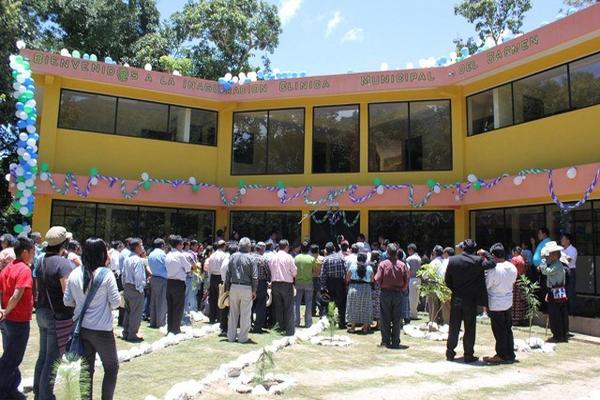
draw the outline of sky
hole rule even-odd
[[[321,75],[389,69],[406,68],[409,62],[418,67],[420,59],[445,56],[454,50],[452,39],[459,37],[477,36],[472,24],[462,17],[454,15],[453,7],[457,0],[268,0],[279,8],[279,14],[283,24],[278,47],[270,57],[272,69],[297,72],[304,71],[309,75]],[[538,27],[545,21],[552,22],[563,5],[562,0],[533,0],[533,7],[526,15],[522,29],[525,33]],[[183,7],[187,0],[157,0],[162,19]],[[260,64],[260,60],[255,59],[255,64]]]

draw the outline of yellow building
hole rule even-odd
[[[582,295],[600,295],[600,272],[593,266],[600,262],[600,202],[597,187],[590,187],[600,166],[600,5],[596,5],[451,65],[433,68],[259,81],[224,90],[213,82],[27,50],[37,83],[41,160],[50,169],[39,184],[32,229],[44,232],[51,224],[64,224],[81,239],[94,234],[110,240],[138,234],[147,240],[173,232],[205,240],[221,229],[227,237],[235,231],[263,241],[273,232],[297,242],[304,237],[322,243],[341,233],[352,239],[361,231],[373,243],[379,236],[417,244],[422,252],[429,252],[434,244],[452,245],[470,235],[485,247],[500,240],[508,246],[528,242],[539,227],[548,226],[554,239],[565,229],[572,233],[579,253],[577,290]],[[549,192],[549,181],[561,202],[579,201],[589,188],[590,200],[564,216]]]

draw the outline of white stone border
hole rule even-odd
[[[295,335],[286,337],[272,341],[271,344],[259,349],[242,354],[232,361],[222,364],[201,380],[190,380],[177,383],[171,387],[163,399],[168,400],[192,400],[199,394],[209,385],[228,378],[230,371],[237,369],[241,371],[251,365],[255,364],[258,360],[263,350],[275,353],[285,348],[294,344],[298,341],[308,341],[313,337],[319,334],[329,326],[328,318],[324,317],[307,329],[299,330]],[[153,396],[147,396],[144,400],[158,400]]]

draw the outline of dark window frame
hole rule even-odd
[[[331,104],[315,106],[312,107],[312,135],[311,146],[312,150],[311,165],[311,174],[356,174],[362,172],[362,167],[360,158],[361,142],[361,117],[362,119],[361,104],[359,103],[349,103],[347,104]],[[344,107],[349,107],[352,106],[356,106],[358,109],[358,139],[359,139],[357,144],[358,148],[358,171],[338,172],[315,172],[314,158],[315,134],[315,110],[321,108]]]
[[[136,211],[136,223],[135,221],[136,230],[135,234],[139,234],[140,224],[140,208],[149,208],[171,210],[176,210],[178,216],[180,211],[193,211],[208,212],[212,214],[213,225],[212,230],[212,237],[215,238],[216,226],[216,209],[200,209],[176,207],[159,206],[151,205],[129,204],[123,203],[101,202],[91,201],[71,200],[56,198],[51,199],[50,214],[50,220],[51,222],[54,215],[54,206],[55,202],[62,202],[76,204],[93,204],[95,209],[94,226],[94,233],[97,237],[98,217],[98,205],[115,206],[135,207]],[[155,238],[141,238],[151,243]],[[125,238],[113,238],[110,240],[121,240]],[[169,234],[172,232],[165,232],[165,234]],[[82,237],[80,240],[84,240]]]
[[[217,147],[218,143],[219,111],[215,110],[207,109],[178,104],[174,104],[128,97],[102,93],[84,91],[76,89],[72,89],[67,87],[61,87],[60,91],[57,124],[56,128],[73,131],[78,131],[132,138],[136,139],[153,140],[159,141],[203,146]],[[216,115],[215,132],[215,139],[214,144],[198,143],[180,141],[176,140],[176,135],[170,140],[151,138],[120,134],[116,132],[119,104],[119,99],[130,100],[165,105],[168,107],[167,118],[167,134],[170,122],[170,111],[171,107],[187,108],[189,109],[213,113]],[[75,129],[60,126],[61,109],[60,105],[64,91],[115,98],[116,100],[114,115],[114,124],[112,132],[105,132],[88,129]]]
[[[246,209],[231,209],[228,213],[228,226],[230,229],[230,235],[233,228],[232,220],[232,216],[236,213],[259,213],[263,214],[263,219],[266,219],[266,214],[274,214],[293,213],[297,213],[300,218],[302,217],[302,210],[293,209],[285,210],[280,210]],[[302,229],[300,224],[298,224],[299,233],[298,238],[299,243],[301,243],[303,239],[302,236]],[[272,232],[265,232],[265,236],[270,234]],[[250,238],[256,241],[261,240],[256,238]],[[282,238],[289,241],[291,238]],[[290,240],[290,246],[294,245]]]
[[[453,171],[453,153],[454,155],[453,146],[453,140],[452,133],[453,135],[452,116],[452,102],[450,98],[445,98],[441,99],[429,99],[407,100],[398,101],[372,102],[367,104],[367,111],[368,141],[367,146],[370,151],[371,139],[371,126],[370,109],[372,105],[389,104],[398,104],[407,103],[408,120],[408,133],[411,134],[411,103],[430,102],[436,102],[447,101],[450,120],[450,140],[449,144],[450,152],[450,168],[446,169],[433,169],[411,170],[402,170],[384,171],[372,170],[370,167],[370,159],[371,155],[369,150],[368,153],[367,167],[369,173],[396,173],[413,172],[446,171]]]
[[[286,107],[284,108],[254,109],[250,110],[236,111],[232,113],[231,155],[230,166],[230,176],[247,176],[270,175],[270,176],[277,175],[303,175],[305,171],[304,164],[306,152],[305,146],[306,130],[306,107]],[[303,114],[302,124],[303,136],[302,158],[303,162],[301,172],[269,172],[269,143],[270,121],[270,111],[289,111],[291,110],[302,110]],[[257,113],[259,112],[266,112],[267,114],[266,150],[265,151],[266,155],[265,172],[241,173],[234,173],[234,151],[233,144],[235,132],[235,114]]]
[[[506,236],[506,209],[543,207],[544,220],[545,225],[548,225],[548,208],[556,205],[553,203],[533,203],[535,204],[514,205],[503,207],[478,208],[469,210],[469,237],[477,239],[472,229],[472,224],[474,213],[484,211],[502,211],[503,215],[503,236]],[[597,273],[600,273],[600,266],[594,268],[594,294],[576,292],[577,296],[584,297],[592,297],[596,298],[600,297],[600,285],[598,281]],[[590,209],[592,212],[592,231],[597,232],[597,222],[594,213],[596,210],[600,211],[600,199],[589,199]],[[600,249],[596,245],[596,240],[592,240],[592,245],[593,257],[600,257]],[[506,243],[506,237],[502,237],[501,243]],[[536,249],[529,249],[534,253]]]
[[[559,115],[565,113],[600,105],[600,103],[592,104],[582,107],[574,108],[572,104],[572,93],[570,68],[571,64],[585,59],[589,57],[598,56],[600,52],[595,52],[572,60],[546,68],[513,80],[509,81],[472,93],[465,97],[466,117],[466,137],[472,137],[497,131],[519,125],[533,122]],[[535,119],[532,120],[515,123],[514,83],[557,68],[564,67],[565,65],[567,69],[567,81],[568,103],[568,108],[562,111]],[[469,122],[468,99],[473,96],[496,89],[507,84],[511,84],[511,98],[513,113],[513,123],[503,127],[491,129],[487,131],[471,134],[470,135],[468,130]]]

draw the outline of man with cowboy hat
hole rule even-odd
[[[560,253],[565,249],[554,241],[549,241],[544,246],[541,252],[543,259],[538,268],[541,273],[547,277],[547,283],[548,291],[545,298],[548,304],[548,313],[549,323],[553,336],[547,341],[556,343],[561,342],[568,342],[568,334],[569,328],[567,295],[566,294],[565,282],[566,275],[564,261],[568,264],[568,260]]]

